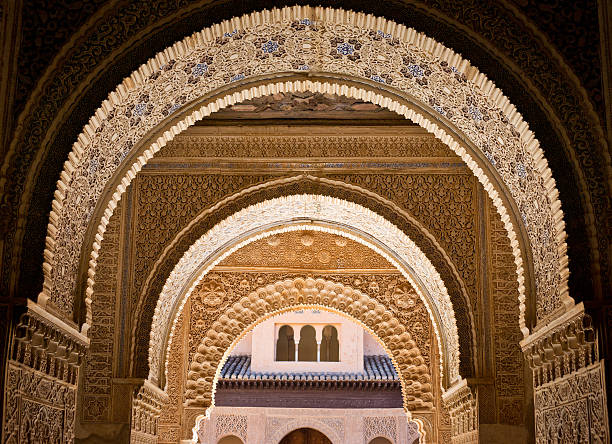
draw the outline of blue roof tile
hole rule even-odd
[[[317,381],[397,381],[399,380],[390,358],[384,355],[370,355],[364,356],[364,372],[360,373],[316,372],[289,373],[291,372],[279,373],[264,373],[251,371],[251,359],[250,355],[233,355],[228,358],[221,371],[220,378],[228,380],[266,380]]]

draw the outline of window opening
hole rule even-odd
[[[298,348],[298,361],[317,361],[317,348],[316,333],[315,328],[309,325],[301,327],[300,334],[300,338]]]
[[[321,361],[334,362],[339,362],[339,348],[338,333],[336,328],[330,325],[328,325],[323,328],[321,345],[320,358]]]
[[[279,330],[278,339],[276,345],[276,361],[295,361],[295,348],[294,333],[293,328],[287,325],[283,325]]]

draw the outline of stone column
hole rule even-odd
[[[533,373],[536,444],[554,442],[610,442],[607,413],[604,372],[604,361],[599,359],[596,334],[591,319],[585,312],[582,304],[578,304],[565,313],[536,331],[522,341],[521,346]]]
[[[75,420],[78,377],[82,358],[89,343],[88,339],[75,328],[51,314],[34,302],[28,300],[26,312],[22,314],[12,336],[12,346],[7,365],[2,441],[23,443],[38,442],[73,442]]]
[[[300,330],[295,328],[294,329],[294,334],[295,354],[295,360],[297,363],[298,359],[299,344],[300,338]]]

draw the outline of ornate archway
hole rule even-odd
[[[79,259],[87,227],[95,213],[102,215],[95,238],[88,276],[87,297],[91,296],[96,254],[108,219],[125,187],[150,156],[177,132],[209,112],[243,99],[280,90],[304,89],[344,94],[379,103],[408,117],[435,133],[460,155],[485,186],[502,216],[513,245],[521,295],[525,292],[524,261],[533,259],[534,279],[538,286],[537,318],[543,319],[572,301],[567,295],[567,268],[562,217],[554,184],[536,141],[507,99],[481,74],[458,56],[440,45],[394,23],[344,11],[302,8],[287,8],[231,21],[186,40],[143,67],[122,85],[92,120],[77,144],[58,185],[45,256],[45,284],[39,302],[53,304],[70,316],[73,304],[66,296],[73,294]],[[188,89],[184,98],[164,96],[166,105],[149,102],[150,94],[159,94],[165,81],[176,81],[179,70],[197,82],[205,79],[206,88]],[[313,66],[318,73],[355,75],[356,83],[326,79],[326,74],[319,81],[297,80],[269,83],[258,81],[256,77],[285,69],[300,77],[303,70],[312,73]],[[194,104],[209,90],[251,79],[260,86],[238,87],[235,93],[219,95],[188,115],[172,122],[171,112],[189,101]],[[320,52],[324,48],[305,42],[299,56],[310,61],[293,67],[291,46],[309,36],[324,34],[331,29],[345,40],[336,42],[314,39],[334,50]],[[151,145],[141,143],[143,134],[167,118],[167,131]],[[126,171],[115,191],[104,203],[98,199],[114,174],[120,170]],[[216,62],[234,57],[231,69],[241,71],[228,75]],[[76,203],[85,203],[89,210],[73,214]],[[270,34],[265,42],[253,37],[264,30]],[[213,49],[216,45],[235,49],[232,54]],[[245,58],[244,53],[262,51],[262,57]],[[521,296],[521,323],[524,328],[525,304]],[[126,157],[136,160],[131,167],[123,163]],[[359,46],[348,42],[354,35]],[[115,134],[126,134],[118,143]],[[439,91],[433,85],[444,85]]]
[[[453,307],[445,287],[433,265],[411,240],[395,226],[369,210],[354,203],[324,196],[308,195],[296,195],[271,200],[250,206],[221,222],[195,242],[180,260],[167,280],[156,307],[149,349],[149,379],[156,381],[171,342],[174,326],[185,302],[202,277],[224,258],[241,247],[259,238],[283,231],[308,229],[325,230],[350,238],[364,244],[383,256],[409,280],[428,308],[443,356],[444,383],[447,387],[459,380],[459,343]],[[166,347],[163,340],[169,335]]]
[[[188,370],[185,397],[185,404],[206,407],[214,404],[214,395],[221,370],[230,352],[248,331],[262,322],[288,311],[309,308],[326,310],[348,317],[374,336],[387,351],[400,378],[405,410],[433,406],[432,383],[420,351],[404,324],[394,314],[410,297],[409,292],[398,293],[396,299],[390,303],[393,307],[387,307],[378,300],[350,287],[334,282],[321,279],[297,278],[274,283],[254,291],[236,302],[228,312],[210,326],[197,348]]]
[[[302,194],[320,193],[334,201],[334,198],[364,207],[388,220],[409,238],[414,241],[432,263],[441,276],[450,296],[457,324],[463,327],[463,334],[459,336],[460,356],[460,367],[462,375],[468,376],[473,374],[475,342],[475,323],[474,316],[463,281],[457,272],[453,261],[436,241],[432,234],[420,223],[398,205],[372,192],[356,185],[317,177],[300,175],[266,182],[247,188],[227,197],[211,207],[207,207],[197,214],[191,222],[169,244],[149,272],[139,298],[140,302],[136,309],[136,318],[140,320],[134,324],[131,355],[135,357],[146,355],[150,356],[150,333],[158,299],[171,275],[190,247],[207,235],[212,228],[225,220],[226,225],[231,221],[230,216],[257,204],[261,204],[273,198],[281,200],[290,197],[299,200]],[[141,378],[150,374],[151,367],[141,362],[134,369]],[[163,374],[152,375],[163,387],[164,383]],[[212,259],[223,260],[220,256]],[[297,212],[302,212],[303,208],[298,208]],[[255,233],[249,233],[245,238]],[[229,249],[223,252],[229,254]]]
[[[328,409],[323,412],[286,411],[282,409],[267,413],[265,431],[261,427],[243,428],[243,433],[260,442],[275,444],[285,435],[298,428],[309,427],[321,430],[334,442],[346,444],[381,435],[388,436],[395,442],[411,442],[424,434],[421,420],[412,420],[411,411],[433,409],[437,403],[432,395],[435,388],[431,385],[430,373],[418,346],[411,337],[405,322],[393,316],[406,300],[405,294],[385,308],[377,299],[351,287],[327,280],[298,277],[278,282],[256,289],[233,304],[219,320],[208,324],[206,333],[199,341],[196,353],[191,357],[184,395],[180,398],[185,400],[184,406],[192,411],[184,417],[189,427],[193,426],[193,441],[207,444],[211,436],[218,435],[219,417],[222,424],[248,422],[249,415],[258,415],[257,411],[239,411],[232,407],[216,406],[213,399],[207,398],[220,379],[226,360],[246,335],[257,326],[289,312],[309,310],[326,311],[340,315],[372,335],[390,356],[402,386],[404,401],[404,409],[399,408],[378,410],[369,408],[358,414],[359,409],[352,411],[357,417],[357,423],[346,420],[352,414],[341,409]],[[197,306],[207,306],[208,295],[200,293],[197,298]],[[202,319],[197,319],[198,330],[203,328]],[[322,423],[326,429],[319,428]],[[181,329],[188,325],[183,323]]]
[[[251,78],[230,77],[228,85],[222,86],[209,96],[185,98],[186,102],[171,104],[185,107],[171,112],[161,112],[161,120],[139,125],[160,110],[150,108],[140,89],[138,97],[130,95],[143,85],[151,85],[164,76],[172,74],[181,77],[175,69],[183,69],[184,74],[189,77],[197,78],[200,83],[214,63],[200,62],[188,67],[191,49],[196,53],[200,48],[197,36],[185,48],[178,44],[175,49],[180,55],[169,69],[163,69],[157,74],[144,72],[148,78],[144,80],[135,75],[133,85],[127,85],[132,90],[126,92],[124,97],[99,114],[90,128],[91,140],[82,139],[83,143],[79,145],[67,164],[65,173],[60,182],[49,229],[48,248],[45,254],[45,273],[50,277],[40,298],[41,306],[47,304],[50,312],[56,309],[69,320],[73,313],[70,308],[75,294],[79,297],[78,285],[73,285],[79,280],[78,265],[69,261],[80,256],[81,262],[88,261],[89,244],[94,245],[90,263],[81,268],[83,277],[87,268],[87,296],[92,295],[97,262],[97,250],[104,234],[105,226],[124,188],[130,181],[135,172],[146,162],[148,156],[161,146],[172,134],[161,137],[158,146],[150,147],[148,142],[156,136],[151,136],[150,140],[144,141],[143,136],[152,128],[160,128],[177,131],[192,123],[193,119],[199,119],[198,111],[211,112],[215,109],[245,98],[268,94],[280,90],[298,89],[323,91],[363,98],[398,111],[434,132],[458,152],[486,187],[501,215],[511,241],[518,273],[519,293],[524,292],[524,282],[537,288],[536,298],[542,297],[541,303],[536,304],[538,309],[537,318],[541,321],[556,317],[564,311],[561,302],[569,306],[573,302],[567,297],[565,285],[567,266],[565,258],[563,225],[552,180],[535,142],[530,139],[531,135],[514,112],[502,99],[498,100],[501,94],[471,71],[466,69],[464,80],[461,69],[455,67],[454,71],[448,63],[455,56],[446,54],[440,47],[429,41],[417,39],[411,42],[426,53],[424,59],[433,54],[434,58],[442,54],[437,61],[443,60],[447,65],[427,65],[432,73],[428,73],[421,60],[409,61],[402,60],[402,66],[408,67],[409,77],[400,70],[405,79],[398,79],[393,76],[398,72],[393,72],[386,77],[384,72],[385,63],[373,64],[378,73],[369,76],[338,80],[339,73],[316,72],[312,73],[310,64],[308,69],[312,74],[308,80],[304,80],[300,73],[293,72],[289,74],[272,71],[267,71],[259,78],[252,74]],[[289,21],[299,28],[296,32],[320,32],[313,28],[331,18],[336,21],[343,21],[344,29],[347,33],[369,26],[374,35],[364,37],[363,41],[356,39],[361,48],[347,39],[330,46],[332,51],[326,54],[345,63],[344,67],[358,65],[365,60],[366,48],[397,44],[401,45],[405,43],[398,37],[399,43],[394,43],[397,29],[385,22],[379,26],[374,26],[370,19],[360,22],[363,16],[349,14],[339,18],[330,13],[309,21],[295,20],[290,15],[262,16],[263,22],[250,22],[247,18],[235,28],[230,27],[225,31],[228,35],[218,35],[224,45],[240,46],[238,40],[247,41],[241,31],[233,32],[234,29],[242,30],[260,26],[264,23],[271,26],[279,21]],[[441,70],[459,82],[468,84],[470,88],[475,88],[480,95],[484,90],[485,101],[490,99],[497,103],[484,113],[479,105],[473,106],[482,97],[477,94],[470,96],[470,104],[465,112],[463,108],[459,109],[466,115],[467,123],[455,115],[458,109],[446,107],[438,103],[424,100],[427,95],[413,97],[398,93],[394,88],[401,88],[401,82],[416,82],[415,91],[420,87],[427,90],[440,79],[433,76],[441,66]],[[137,141],[131,150],[129,143],[121,145],[125,140],[119,140],[117,145],[126,148],[120,152],[112,152],[114,167],[99,164],[100,159],[104,160],[109,151],[103,155],[88,157],[89,149],[93,147],[94,151],[101,147],[93,142],[111,134],[111,145],[118,140],[112,140],[115,134],[109,128],[114,117],[108,117],[119,109],[129,114],[121,117],[130,129],[124,133],[131,134]],[[565,375],[568,370],[549,355],[549,339],[541,331],[523,344],[530,356],[530,363],[539,371],[537,384],[545,384],[547,370],[542,370],[542,362],[553,367],[556,377]],[[508,140],[501,136],[495,141],[480,142],[478,130],[486,129],[491,120],[496,122],[498,116],[512,135],[510,142],[518,140],[518,147],[525,149],[513,157],[514,151],[504,152],[502,162],[495,157],[496,150],[504,151]],[[264,60],[274,60],[277,55],[284,57],[287,53],[286,41],[280,42],[276,34],[267,40],[254,43],[255,52],[264,52]],[[574,341],[573,333],[567,333],[563,328],[559,327],[563,334],[555,333],[552,339],[554,344],[553,349],[563,349],[565,343]],[[523,328],[523,334],[527,333],[525,319],[526,307],[522,302],[519,322]],[[88,209],[82,220],[71,217],[77,214],[83,201]],[[271,83],[263,77],[273,72],[283,80]],[[96,183],[88,182],[89,178],[100,179],[101,176],[105,185],[98,189]],[[555,328],[582,309],[570,310],[571,316],[562,318]],[[530,262],[533,258],[535,279],[529,277]],[[571,362],[570,372],[587,364]],[[83,328],[84,334],[91,323],[91,314],[89,313]],[[517,189],[526,190],[526,194],[534,192],[528,196],[521,195],[517,197]],[[575,327],[578,331],[584,327],[582,317],[578,316],[580,325]],[[496,143],[500,144],[487,152],[486,147]],[[397,35],[404,37],[404,30],[400,29]],[[110,190],[108,200],[104,195],[105,190]],[[502,111],[495,115],[497,104]],[[127,164],[123,164],[125,154],[128,159]],[[538,190],[530,189],[533,183]],[[587,344],[593,341],[582,338]],[[131,163],[139,154],[141,158]],[[532,204],[536,209],[525,207]],[[428,44],[432,52],[427,53]],[[86,230],[88,225],[90,231],[88,236]],[[481,147],[484,158],[479,154]],[[510,165],[503,164],[507,159]],[[99,191],[97,198],[92,196]],[[448,68],[452,72],[447,72],[444,67]],[[597,356],[597,352],[593,351],[593,356]],[[374,32],[373,28],[383,33]],[[165,61],[172,60],[159,57]],[[527,276],[526,280],[523,274],[523,270]],[[100,219],[102,224],[96,225]],[[365,43],[368,37],[373,37]],[[566,336],[572,340],[566,341]],[[67,225],[62,222],[70,221]],[[79,254],[72,255],[78,250]],[[527,264],[525,268],[520,264]]]

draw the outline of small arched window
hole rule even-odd
[[[312,429],[308,428],[303,428],[301,429],[295,430],[287,435],[281,440],[279,444],[332,444],[330,440],[322,433],[317,430]]]
[[[276,345],[276,361],[295,361],[295,350],[294,333],[293,328],[287,325],[283,325],[279,330],[278,339]]]
[[[323,328],[320,355],[320,360],[330,362],[339,362],[339,348],[338,333],[336,328],[330,325],[328,325]]]
[[[218,444],[243,444],[243,441],[239,438],[233,435],[231,435],[225,437],[218,441]]]
[[[301,327],[300,334],[300,340],[298,346],[298,361],[317,361],[317,350],[316,333],[315,328],[309,325]]]
[[[392,442],[386,438],[382,437],[377,437],[370,441],[369,444],[392,444]]]

